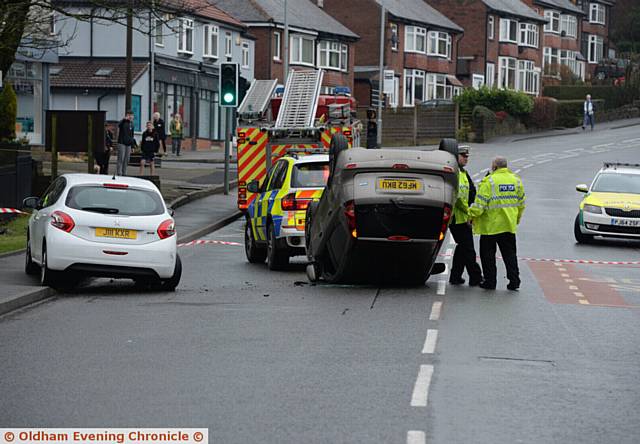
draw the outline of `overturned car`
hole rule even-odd
[[[305,236],[308,262],[307,273],[310,281],[322,280],[332,283],[350,283],[423,285],[430,275],[444,272],[444,263],[435,263],[450,220],[458,186],[457,141],[445,138],[437,151],[425,151],[390,149],[369,150],[356,148],[346,150],[346,140],[337,134],[332,141],[330,152],[330,174],[326,188],[320,200],[310,204],[307,210]]]

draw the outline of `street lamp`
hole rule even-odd
[[[383,0],[380,0],[381,13],[380,34],[379,66],[378,110],[377,117],[377,143],[378,147],[382,147],[382,111],[384,80],[384,60],[385,38],[385,20],[386,12]]]

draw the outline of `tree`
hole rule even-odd
[[[14,140],[16,135],[15,130],[15,125],[17,113],[17,96],[10,82],[6,81],[5,80],[4,87],[0,93],[0,114],[0,141],[10,141]]]

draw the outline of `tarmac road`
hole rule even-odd
[[[528,205],[518,237],[522,285],[520,292],[507,292],[500,262],[497,291],[440,284],[447,276],[433,276],[424,288],[387,288],[308,285],[301,257],[285,272],[268,272],[265,266],[247,264],[242,245],[206,244],[180,248],[185,270],[180,288],[174,293],[139,293],[127,282],[96,281],[78,291],[0,318],[0,427],[208,427],[211,442],[230,443],[595,443],[638,443],[640,436],[640,267],[623,263],[640,261],[640,242],[623,241],[576,246],[572,230],[580,196],[574,185],[589,182],[605,160],[636,161],[640,158],[638,126],[561,137],[474,146],[469,169],[479,179],[495,154],[504,153],[524,180]],[[211,234],[207,239],[243,244],[242,221]],[[576,264],[572,259],[616,261],[622,265]],[[448,242],[442,252],[445,262],[452,246]]]

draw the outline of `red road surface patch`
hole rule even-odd
[[[607,283],[579,279],[590,277],[576,265],[570,263],[534,262],[528,264],[543,290],[546,299],[553,303],[564,304],[575,304],[632,308],[619,293]]]

